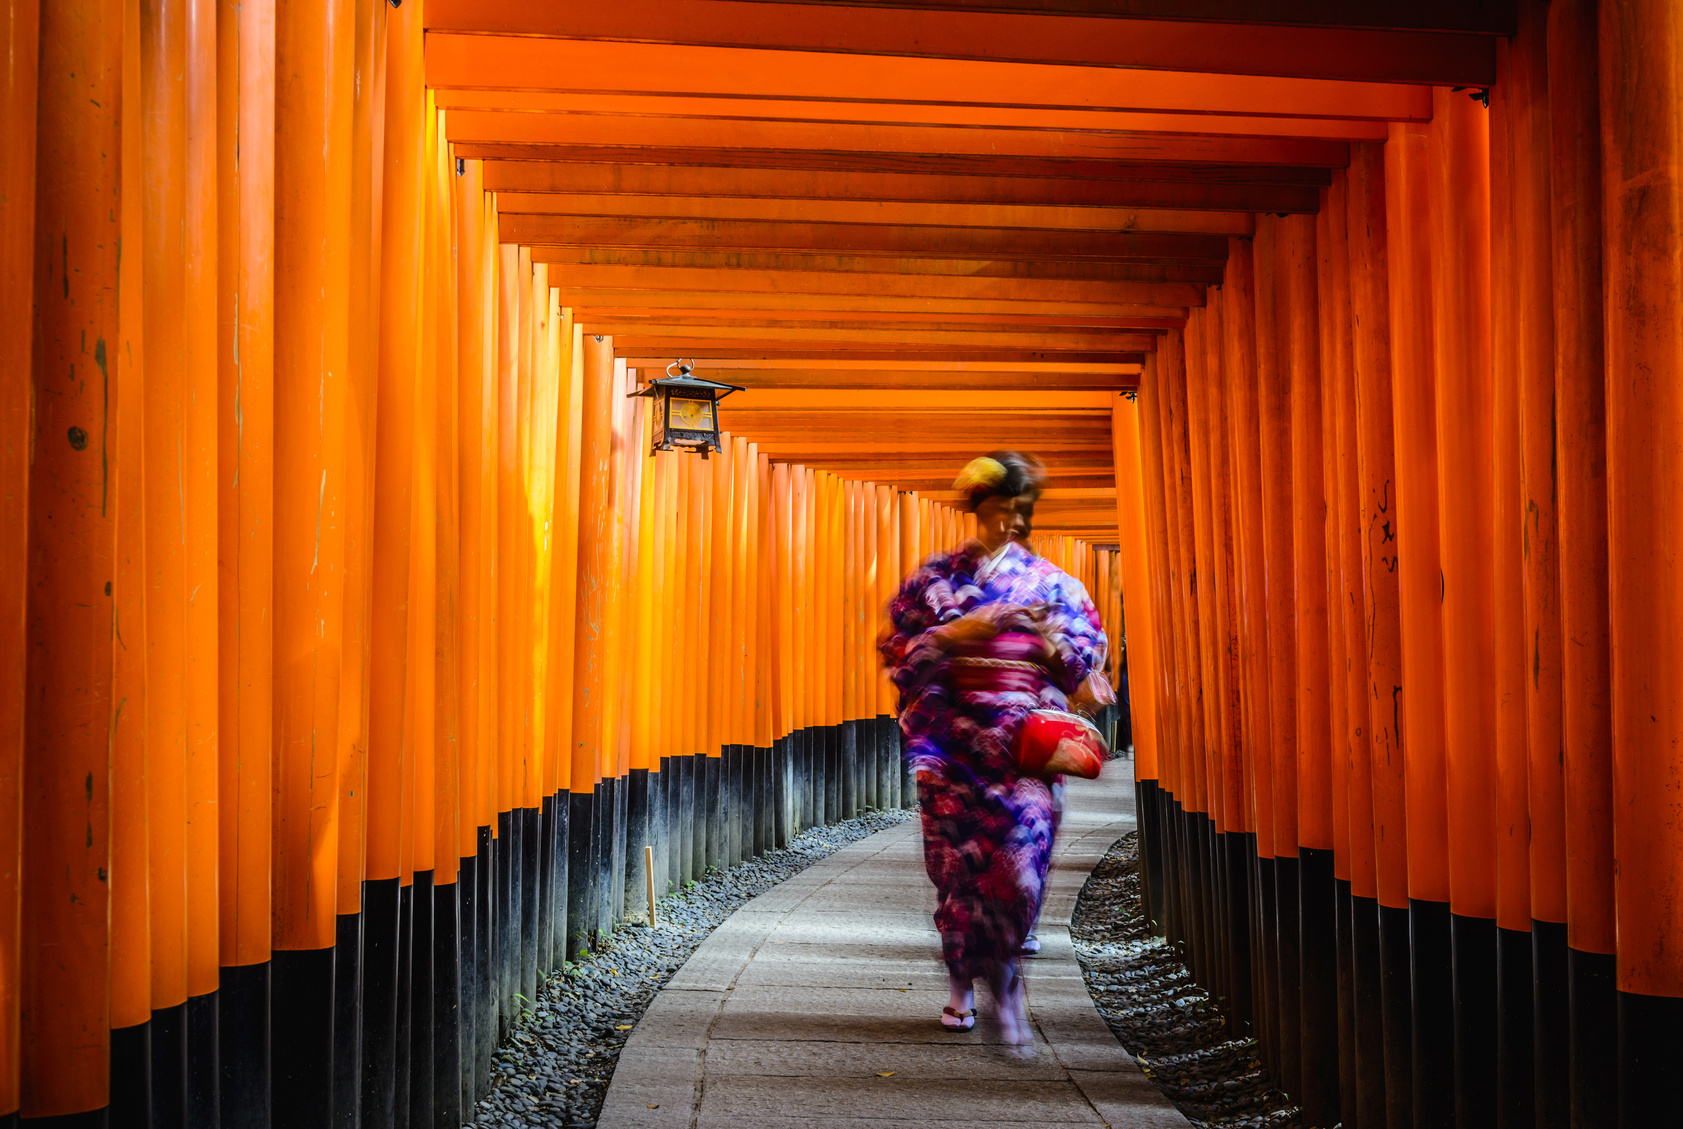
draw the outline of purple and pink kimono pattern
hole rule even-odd
[[[1096,610],[1080,582],[1014,542],[990,559],[974,540],[954,551],[933,555],[905,581],[888,607],[889,627],[879,648],[899,692],[903,754],[918,779],[927,871],[938,892],[937,923],[949,972],[962,979],[991,976],[1014,957],[1039,910],[1056,828],[1053,792],[1047,780],[1015,773],[1012,746],[1027,713],[1038,708],[1067,709],[1066,696],[1105,661],[1106,642]],[[954,692],[948,683],[944,651],[926,636],[929,630],[982,606],[1042,607],[1056,657],[1039,692]]]

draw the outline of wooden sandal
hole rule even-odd
[[[960,1032],[970,1031],[974,1027],[976,1014],[974,1008],[960,1012],[949,1006],[944,1006],[941,1020],[942,1026],[949,1030]]]

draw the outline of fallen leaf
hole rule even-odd
[[[897,1072],[893,1071],[889,1071],[885,1072],[878,1072],[877,1075],[879,1077],[889,1077],[893,1076]]]
[[[656,1103],[654,1104],[649,1104],[647,1108],[654,1109],[658,1109],[660,1104]]]
[[[621,1024],[616,1027],[617,1030],[628,1030],[632,1028],[633,1024]]]

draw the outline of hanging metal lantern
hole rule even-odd
[[[673,449],[698,451],[705,460],[709,451],[721,449],[717,403],[732,392],[745,390],[743,386],[720,383],[693,376],[694,363],[680,360],[668,366],[666,377],[653,379],[647,387],[629,395],[655,398],[651,453]]]

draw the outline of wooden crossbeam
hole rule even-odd
[[[674,168],[684,173],[700,169],[869,174],[927,177],[1051,180],[1110,183],[1143,182],[1327,187],[1331,182],[1330,166],[1248,162],[1225,164],[1217,162],[1149,159],[1003,156],[992,154],[914,153],[766,148],[740,149],[689,143],[663,148],[613,143],[593,144],[574,142],[561,144],[484,146],[467,143],[457,148],[458,155],[510,161],[532,161]]]
[[[1253,138],[1188,134],[1057,131],[836,122],[760,121],[458,110],[446,115],[446,134],[452,143],[484,146],[499,143],[530,146],[591,144],[672,148],[690,146],[754,149],[889,152],[906,154],[1011,155],[1056,159],[1120,160],[1226,164],[1303,165],[1337,168],[1349,164],[1347,142],[1315,138]],[[479,150],[465,155],[507,155]]]
[[[750,252],[794,252],[826,250],[872,255],[1011,259],[1225,261],[1229,244],[1225,235],[1118,232],[1085,232],[852,223],[787,223],[630,217],[604,217],[503,213],[498,217],[501,241],[529,244],[698,250],[711,253]]]
[[[1213,210],[1116,208],[1095,206],[1061,207],[835,199],[771,199],[691,195],[561,194],[506,191],[499,193],[497,203],[500,214],[556,215],[586,218],[639,217],[687,220],[933,226],[967,228],[1068,230],[1073,231],[1204,234],[1252,236],[1255,222],[1251,213]]]
[[[552,160],[486,160],[482,171],[486,188],[501,193],[563,193],[580,197],[609,195],[706,197],[718,201],[734,199],[860,202],[890,201],[1053,208],[1170,209],[1289,213],[1313,212],[1319,207],[1318,184],[1254,183],[1236,179],[1242,169],[1212,171],[1198,180],[1189,175],[1167,180],[1159,167],[1126,166],[1131,176],[1026,175],[1021,168],[1008,175],[989,175],[968,169],[895,172],[840,169],[734,167],[698,163],[698,159],[729,160],[729,154],[691,150],[678,163],[616,163],[576,160],[558,151]],[[641,151],[621,151],[628,160],[641,156]],[[1325,176],[1324,170],[1305,170],[1306,174]]]
[[[1221,282],[1221,264],[1210,261],[1184,263],[934,258],[823,253],[739,252],[637,248],[601,248],[540,244],[529,247],[534,263],[548,264],[553,284],[613,285],[684,289],[707,284],[726,290],[829,293],[878,293],[941,296],[1076,298],[1082,300],[1106,299],[1203,305],[1203,285]]]
[[[482,111],[544,112],[567,115],[654,116],[686,121],[748,121],[873,124],[1033,130],[1110,131],[1169,134],[1209,133],[1235,136],[1315,138],[1346,141],[1382,141],[1387,134],[1386,122],[1369,118],[1185,114],[1071,107],[1041,107],[724,97],[684,95],[475,89],[448,89],[437,92],[438,103],[449,112]]]
[[[1031,62],[899,57],[890,55],[704,46],[697,44],[568,40],[538,35],[463,34],[434,29],[426,37],[427,80],[434,88],[500,88],[539,91],[635,92],[883,102],[1065,107],[1070,106],[1178,114],[1365,118],[1375,120],[1427,120],[1431,117],[1429,88],[1420,85],[1329,79],[1305,79]]]
[[[625,0],[603,5],[535,5],[493,0],[432,0],[425,11],[430,28],[474,32],[509,32],[570,38],[900,55],[913,57],[1076,64],[1092,66],[1487,86],[1495,77],[1494,42],[1485,33],[1513,26],[1469,21],[1488,16],[1490,5],[1461,5],[1452,32],[1435,31],[1429,22],[1401,31],[1385,26],[1363,26],[1376,9],[1401,5],[1345,5],[1325,13],[1331,26],[1289,27],[1244,23],[1188,24],[1188,10],[1212,5],[1163,4],[1165,18],[1123,17],[1111,2],[1091,16],[1074,11],[981,11],[899,3],[879,7],[866,18],[849,6],[805,3],[774,4],[721,0]],[[1262,5],[1247,3],[1241,18],[1258,21]]]
[[[595,310],[712,312],[719,316],[774,316],[779,310],[806,317],[832,315],[863,319],[879,314],[899,319],[919,315],[926,320],[971,320],[985,317],[1074,319],[1093,318],[1186,318],[1187,306],[1130,302],[1064,302],[1030,299],[1000,300],[868,294],[821,294],[794,292],[745,293],[707,289],[667,290],[591,288],[568,285],[557,287],[562,304],[580,312]]]

